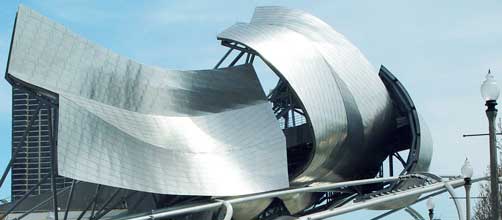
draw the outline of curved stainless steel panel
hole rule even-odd
[[[243,220],[256,219],[257,216],[264,210],[269,206],[272,201],[273,200],[268,198],[266,199],[261,199],[253,201],[233,205],[234,210],[234,214],[231,219],[238,220]]]
[[[7,76],[59,94],[58,169],[60,175],[84,181],[141,191],[168,194],[224,196],[240,195],[289,187],[288,181],[285,138],[266,99],[253,68],[249,65],[217,70],[183,71],[165,70],[140,64],[91,43],[44,17],[22,6],[18,11]]]
[[[347,96],[353,96],[357,112],[361,115],[365,136],[380,136],[384,127],[388,126],[389,114],[391,106],[388,92],[378,76],[377,71],[357,48],[341,34],[336,31],[326,23],[316,17],[302,11],[280,7],[258,7],[251,21],[251,24],[265,24],[282,26],[299,33],[310,40],[310,44],[319,52],[332,69],[332,74],[340,79],[345,84],[348,91]]]
[[[302,103],[312,126],[315,139],[315,154],[307,169],[294,179],[293,183],[305,183],[313,181],[341,181],[374,175],[373,170],[380,164],[380,160],[355,156],[366,154],[380,150],[382,140],[390,129],[392,107],[390,98],[385,87],[378,77],[376,70],[371,66],[358,49],[328,25],[313,16],[301,11],[275,7],[258,7],[249,24],[238,23],[218,35],[219,39],[237,42],[251,48],[281,76],[288,82]]]
[[[304,210],[310,206],[320,198],[319,193],[312,193],[308,192],[310,193],[298,193],[282,196],[280,198],[283,202],[286,208],[288,209],[289,213],[294,215]]]
[[[380,72],[381,77],[395,97],[393,101],[400,107],[402,112],[408,120],[410,139],[408,144],[410,148],[409,154],[407,159],[409,167],[405,167],[402,174],[407,173],[423,173],[428,171],[432,159],[433,147],[432,137],[428,127],[423,118],[418,114],[413,101],[404,87],[392,73],[383,66],[382,65]],[[414,203],[421,195],[413,195],[389,202],[382,203],[371,207],[370,209],[379,210],[383,210],[396,209],[404,207]],[[393,190],[403,190],[424,184],[425,180],[420,178],[412,178],[403,180],[391,188]]]
[[[418,156],[417,158],[416,165],[413,167],[412,172],[417,173],[424,172],[428,172],[430,164],[431,164],[433,152],[433,141],[432,136],[428,127],[425,121],[421,116],[419,113],[418,116],[420,123],[420,143]]]

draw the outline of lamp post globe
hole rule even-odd
[[[461,169],[461,173],[464,179],[465,178],[471,178],[473,175],[473,169],[467,157],[466,160],[465,160],[463,165]]]
[[[430,210],[435,208],[435,206],[434,202],[432,198],[429,198],[426,203],[427,208]]]
[[[481,88],[481,94],[484,100],[487,101],[496,101],[498,98],[500,94],[500,90],[494,77],[490,70],[488,70],[488,73],[484,82],[482,83]]]
[[[461,173],[464,179],[464,183],[466,199],[466,219],[469,220],[471,219],[471,209],[470,200],[471,178],[473,174],[473,169],[468,159],[467,157],[461,169]]]
[[[493,75],[492,75],[490,70],[489,70],[485,80],[481,86],[481,94],[483,98],[486,103],[484,104],[487,106],[486,113],[488,119],[489,129],[489,136],[490,158],[490,178],[491,192],[490,197],[492,214],[492,219],[499,220],[500,206],[498,196],[499,189],[498,186],[498,176],[497,172],[498,168],[497,159],[497,151],[495,131],[495,120],[497,115],[496,102],[500,94],[500,90]]]
[[[433,211],[435,206],[434,202],[432,198],[429,198],[426,203],[427,208],[429,212],[429,219],[432,220],[433,218],[434,211]]]

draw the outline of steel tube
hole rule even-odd
[[[471,208],[470,201],[471,197],[470,194],[471,182],[470,178],[464,178],[465,183],[464,188],[465,186],[466,202],[466,219],[469,220],[471,219]]]
[[[487,136],[490,134],[486,133],[483,133],[479,134],[464,134],[463,137],[472,137],[483,136]],[[500,133],[499,131],[498,133],[495,134],[497,135],[502,135],[501,131]]]
[[[96,220],[97,219],[96,216],[99,216],[102,211],[108,206],[119,193],[122,190],[119,188],[117,188],[113,193],[111,197],[106,201],[104,203],[100,209],[96,212],[96,214],[91,216],[93,220]],[[112,208],[114,208],[113,206]]]
[[[228,67],[233,67],[240,59],[244,54],[246,52],[242,51],[236,56],[236,57],[229,65]]]
[[[35,211],[42,206],[53,199],[53,195],[42,202],[33,207],[29,210],[21,215],[21,216],[14,218],[14,220],[20,220],[24,218],[30,214]],[[58,196],[63,193],[69,189],[69,187],[65,187],[67,188],[64,188],[57,193],[57,197]]]
[[[46,182],[50,176],[50,174],[46,174],[42,179],[25,194],[10,207],[0,219],[2,219],[6,216],[10,214],[13,210],[34,192],[41,184]]]
[[[215,66],[213,69],[215,69],[219,68],[219,67],[221,64],[228,56],[233,50],[233,48],[230,48],[225,54],[219,61]]]
[[[122,202],[127,200],[137,193],[137,191],[136,191],[129,193],[125,198],[118,200],[110,206],[107,208],[108,207],[104,207],[104,210],[102,212],[98,212],[95,217],[94,219],[99,219],[104,216],[109,212],[115,207],[116,207]]]
[[[350,186],[363,185],[375,183],[387,182],[391,182],[396,181],[402,178],[403,176],[399,177],[394,177],[376,178],[359,180],[335,183],[318,186],[308,187],[279,191],[272,192],[260,194],[237,198],[229,200],[228,201],[233,204],[254,200],[259,199],[267,198],[271,198],[283,195],[304,192],[318,192],[324,190],[329,190],[337,188],[346,187]]]
[[[394,177],[376,178],[359,180],[328,184],[318,186],[306,187],[295,189],[284,190],[247,196],[226,200],[228,202],[232,205],[245,202],[250,201],[267,198],[271,198],[289,194],[305,192],[316,192],[324,190],[331,190],[337,188],[360,185],[373,184],[371,183],[389,182],[396,181],[403,178],[408,176],[403,176],[399,177]],[[147,220],[152,217],[157,218],[161,218],[183,214],[190,213],[198,212],[220,207],[223,205],[223,201],[220,201],[207,204],[185,208],[156,213],[151,215],[135,217],[131,218],[124,218],[124,220]]]
[[[77,220],[81,220],[84,216],[91,206],[92,205],[97,202],[97,197],[99,196],[99,192],[101,185],[97,185],[96,188],[95,192],[91,200],[87,205],[86,207],[81,213],[78,217]],[[92,216],[93,215],[89,216],[92,217]]]
[[[414,209],[411,207],[409,206],[405,208],[405,211],[409,214],[416,220],[426,220],[422,217],[424,216],[421,216],[419,212],[418,212]]]
[[[461,204],[459,202],[456,198],[455,192],[450,182],[446,182],[446,181],[442,183],[444,183],[445,187],[453,199],[455,205],[457,210],[458,219],[461,220],[465,220],[463,213]],[[464,183],[464,180],[462,180],[462,183]]]
[[[404,197],[417,195],[438,190],[442,188],[446,187],[447,184],[456,185],[463,185],[463,179],[459,179],[446,182],[442,182],[436,183],[426,187],[422,187],[404,192],[394,195],[385,196],[380,199],[375,199],[371,201],[366,202],[362,202],[358,204],[355,204],[351,206],[342,207],[331,210],[324,211],[301,217],[298,219],[305,220],[310,220],[323,219],[334,216],[366,208],[385,202],[387,202],[402,198]]]
[[[94,201],[92,207],[90,216],[90,220],[91,218],[92,220],[95,213],[97,204],[98,203],[99,193],[101,185],[98,185],[97,188],[96,192],[96,196],[94,197]]]
[[[76,180],[74,179],[73,181],[72,179],[71,190],[68,197],[65,211],[63,220],[67,220],[68,214],[70,207],[71,201],[73,197],[73,195],[75,188],[75,184]]]
[[[444,189],[427,195],[420,198],[415,202],[417,203],[423,201],[429,198],[443,193],[447,191],[448,190]],[[398,211],[402,209],[401,207],[401,209],[397,209],[391,210],[373,218],[370,220],[377,220],[387,216]],[[471,184],[474,182],[482,181],[488,179],[488,177],[479,177],[481,178],[471,179]],[[458,187],[457,185],[453,185],[454,188]]]
[[[221,200],[216,200],[219,201],[223,202],[223,204],[225,208],[225,214],[223,220],[231,220],[233,215],[233,208],[231,204],[227,201]]]
[[[59,219],[58,209],[57,192],[57,166],[55,137],[54,126],[55,126],[54,121],[54,111],[52,106],[50,106],[48,110],[48,123],[49,121],[48,129],[50,145],[51,152],[50,150],[51,167],[50,171],[51,175],[51,185],[53,196],[53,205],[54,219],[57,220]]]
[[[36,109],[32,115],[31,115],[26,128],[21,137],[21,138],[18,143],[14,148],[15,149],[13,153],[12,152],[12,157],[4,171],[0,180],[0,188],[1,188],[4,182],[15,159],[22,146],[25,142],[26,137],[31,129],[36,118],[37,118],[42,106],[43,106],[42,102],[38,102],[38,105]]]

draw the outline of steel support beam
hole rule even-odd
[[[231,42],[233,43],[226,41],[221,41],[221,44],[224,46],[235,49],[236,50],[242,51],[253,54],[256,54],[256,51],[252,50],[252,49],[245,46],[244,45],[240,46],[238,45],[242,45],[237,42]]]
[[[391,154],[388,159],[389,159],[388,164],[389,162],[389,174],[390,176],[394,176],[394,168],[393,159],[393,155]]]
[[[104,216],[113,209],[113,208],[118,206],[121,202],[125,201],[130,198],[138,192],[136,191],[129,193],[124,199],[120,200],[117,201],[107,208],[108,207],[102,207],[104,208],[102,212],[98,212],[95,217],[94,220],[97,220],[103,217]]]
[[[406,168],[407,164],[398,152],[397,152],[393,154],[395,155],[394,156],[399,160],[403,167],[404,168]]]
[[[246,57],[245,63],[248,64],[250,60],[250,55],[252,54],[248,53],[247,52]]]
[[[95,192],[92,198],[89,202],[85,208],[78,217],[77,220],[81,220],[83,216],[84,216],[91,206],[92,205],[96,202],[96,199],[99,195],[99,190],[101,185],[97,185],[96,188]]]
[[[14,203],[5,213],[0,219],[2,219],[12,212],[16,208],[27,198],[42,184],[46,182],[49,179],[50,175],[51,174],[46,174],[42,179],[25,194],[19,199],[14,202]]]
[[[431,197],[433,197],[437,195],[439,195],[446,192],[448,190],[444,189],[427,195],[420,198],[414,203],[417,203],[423,201]],[[405,207],[397,209],[396,209],[388,211],[369,220],[377,220],[387,216],[403,209]]]
[[[91,211],[90,218],[91,219],[93,219],[96,209],[99,197],[99,193],[101,189],[101,185],[98,185],[97,187],[96,196],[95,196]]]
[[[75,183],[76,185],[76,181],[77,180],[73,179],[71,185],[71,190],[68,197],[65,210],[64,217],[64,218],[62,219],[67,220],[68,214],[70,207],[73,196],[74,191],[76,186]]]
[[[14,219],[15,220],[20,220],[32,213],[34,211],[35,211],[53,199],[53,195],[42,202],[38,204],[26,212],[24,213],[20,216]],[[68,190],[71,187],[67,187],[62,189],[57,193],[57,197],[58,196]]]
[[[226,201],[233,205],[245,202],[268,198],[272,198],[284,195],[305,192],[314,192],[331,191],[338,188],[353,186],[387,182],[392,182],[397,181],[411,176],[402,176],[400,177],[394,177],[376,178],[359,180],[336,183],[326,184],[319,186],[313,186],[294,189],[290,189],[277,191],[258,194],[251,195],[227,200]],[[122,218],[120,219],[135,220],[148,220],[152,218],[165,218],[178,215],[197,212],[204,211],[210,209],[218,208],[225,204],[221,201],[217,201],[209,203],[195,206],[168,210],[166,211],[161,211],[147,216],[129,217]]]
[[[245,51],[241,51],[229,65],[228,67],[233,67],[240,59],[243,55],[244,55]]]
[[[32,115],[31,115],[26,128],[17,144],[14,148],[14,153],[13,151],[12,156],[7,166],[4,171],[2,176],[0,180],[0,188],[1,188],[11,168],[13,163],[16,159],[17,155],[22,147],[22,144],[24,144],[26,140],[26,138],[34,123],[36,118],[37,118],[42,107],[46,105],[42,104],[39,100],[37,107]]]
[[[383,203],[397,200],[405,197],[423,194],[423,193],[434,192],[440,191],[444,189],[449,192],[454,196],[454,193],[452,194],[452,187],[459,187],[464,185],[464,179],[455,179],[455,180],[440,182],[429,185],[408,190],[391,195],[383,196],[380,198],[376,198],[369,201],[363,202],[349,206],[337,208],[309,215],[303,216],[298,219],[303,220],[311,220],[324,219],[338,215],[370,207],[379,204]],[[488,179],[485,177],[480,177],[472,180],[472,182],[475,182]],[[459,214],[459,220],[464,220],[463,215],[460,215],[461,211],[457,205],[457,211]]]
[[[93,220],[97,220],[99,218],[96,218],[112,201],[119,193],[122,190],[119,188],[117,188],[113,193],[108,200],[105,201],[101,208],[97,211],[95,215],[91,215],[91,219]]]
[[[54,219],[57,220],[59,219],[58,212],[57,189],[57,184],[56,180],[57,176],[57,169],[56,148],[55,136],[54,127],[55,126],[54,119],[54,110],[52,106],[49,106],[48,113],[48,120],[49,124],[48,126],[49,140],[51,152],[51,172],[50,170],[51,176],[51,184],[53,196],[53,205]]]
[[[453,199],[455,205],[457,210],[458,219],[461,220],[465,220],[464,211],[463,213],[462,206],[457,199],[454,199],[457,197],[455,193],[454,189],[450,182],[446,182],[446,180],[444,183],[445,187]],[[463,178],[462,181],[464,181]],[[464,184],[466,183],[464,182],[463,182]]]
[[[383,169],[383,162],[380,166],[378,174],[378,177],[381,178],[384,176]]]
[[[142,201],[146,198],[147,194],[142,194],[144,195],[140,195],[141,197],[131,206],[127,208],[129,209],[133,209],[137,208],[138,205],[141,204]]]
[[[233,48],[230,48],[225,54],[219,61],[215,66],[213,69],[215,69],[219,68],[219,67],[222,63],[228,56],[233,50]]]
[[[405,208],[405,211],[411,215],[415,220],[425,220],[425,218],[418,212],[414,209],[408,206],[408,207]]]
[[[155,206],[156,210],[159,206],[159,203],[158,205],[159,201],[156,195],[157,194],[151,193],[151,194],[152,198],[155,204]]]

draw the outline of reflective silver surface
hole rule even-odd
[[[240,43],[255,50],[276,72],[288,82],[302,103],[312,126],[315,139],[315,154],[309,165],[293,182],[298,184],[316,181],[341,181],[360,178],[370,174],[378,159],[363,156],[382,149],[381,142],[390,128],[392,108],[390,98],[385,87],[379,78],[376,70],[366,59],[361,52],[340,34],[328,25],[317,18],[304,12],[280,7],[258,7],[250,23],[238,23],[219,34],[218,39]]]
[[[251,64],[213,70],[181,71],[169,70],[143,65],[90,42],[71,32],[62,26],[22,6],[18,13],[7,72],[10,79],[25,82],[34,88],[52,91],[59,96],[58,141],[58,170],[60,175],[94,183],[142,191],[167,194],[221,196],[235,196],[274,190],[289,187],[285,138],[267,101]],[[314,138],[314,153],[306,168],[290,181],[295,188],[317,182],[337,182],[374,177],[388,153],[388,139],[395,128],[394,108],[388,91],[374,68],[354,45],[328,25],[317,18],[302,11],[276,7],[258,7],[250,23],[238,23],[218,35],[218,39],[242,44],[252,49],[282,78],[286,80],[303,107]],[[412,172],[422,172],[428,170],[432,152],[432,142],[424,123],[420,123],[420,151]],[[292,213],[300,212],[312,204],[316,198],[310,191],[296,194],[279,196]],[[269,198],[241,204],[235,211],[235,217],[245,219],[255,217],[271,203]]]
[[[140,64],[94,44],[69,31],[64,27],[20,5],[18,13],[8,69],[8,76],[59,94],[58,153],[58,171],[60,175],[89,182],[141,191],[169,194],[226,196],[263,192],[288,187],[286,148],[285,139],[266,98],[252,66],[248,65],[216,70],[184,71],[165,70]]]
[[[416,158],[416,163],[409,172],[412,173],[425,173],[429,171],[429,167],[432,159],[433,147],[433,143],[431,134],[427,125],[423,119],[419,114],[420,124],[420,146],[418,154]],[[411,196],[405,197],[392,201],[378,204],[369,208],[375,210],[387,210],[398,209],[414,204],[421,195],[413,195]],[[396,186],[396,190],[405,190],[415,186],[423,185],[424,181],[420,179],[407,179]]]
[[[423,172],[428,172],[430,164],[431,164],[433,152],[433,140],[428,126],[425,121],[421,116],[422,115],[418,115],[418,116],[420,120],[420,146],[417,160],[416,164],[413,168],[412,172],[418,173]]]

